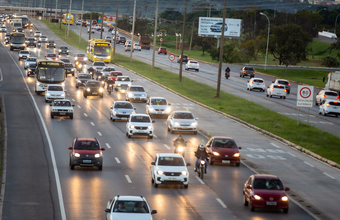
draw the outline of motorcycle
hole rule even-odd
[[[30,33],[34,32],[33,31],[33,29],[30,29]]]
[[[99,82],[100,80],[103,88],[105,87],[105,77],[103,76],[98,76],[97,79]]]
[[[203,179],[203,177],[205,170],[206,162],[205,158],[203,158],[201,157],[198,161],[198,163],[196,167],[196,171],[198,175],[199,178],[202,179]]]
[[[76,62],[75,65],[76,69],[79,73],[82,72],[83,68],[83,64],[80,62]]]
[[[41,48],[41,42],[38,42],[38,48]]]
[[[225,77],[227,80],[230,76],[230,72],[226,70],[225,73]]]
[[[109,84],[107,88],[107,90],[109,94],[110,96],[111,94],[111,93],[113,90],[113,85],[111,84]]]
[[[175,154],[179,154],[183,156],[184,158],[185,154],[185,150],[184,152],[186,146],[186,142],[187,144],[186,140],[184,144],[179,143],[175,143],[175,140],[174,142],[174,148],[175,146],[174,152]]]

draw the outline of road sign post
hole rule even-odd
[[[160,38],[160,48],[163,40],[163,39],[164,38]]]
[[[169,59],[171,63],[170,68],[170,73],[171,71],[172,65],[172,61],[176,60],[175,59],[175,55],[173,54],[169,54],[168,59]],[[162,38],[161,37],[161,39],[162,39]]]
[[[312,86],[298,85],[297,100],[298,113],[298,122],[296,123],[299,123],[299,115],[300,107],[305,107],[309,108],[313,107],[313,102],[314,86]],[[309,123],[309,110],[311,109],[308,109],[308,116],[307,123]]]

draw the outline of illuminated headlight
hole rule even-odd
[[[87,61],[88,60],[86,56],[84,59],[84,61]]]
[[[46,96],[50,96],[50,94],[48,93],[46,93]]]
[[[73,68],[72,67],[72,71],[75,71],[77,69]]]
[[[61,52],[61,50],[58,51]]]
[[[232,156],[237,157],[241,156],[240,155],[240,153],[236,153]]]
[[[284,196],[280,199],[283,201],[288,201],[288,197],[286,196]]]
[[[95,56],[94,54],[94,58],[97,58],[96,54]]]
[[[103,88],[101,88],[100,87],[99,92],[103,92]]]
[[[152,130],[153,126],[148,126],[148,129],[151,130]]]
[[[197,126],[197,122],[193,122],[192,121],[191,126]]]
[[[78,83],[81,83],[80,79],[79,81],[78,79]]]
[[[87,91],[90,91],[90,88],[87,88]]]
[[[78,57],[75,57],[75,60],[78,60]]]
[[[181,145],[179,148],[178,146],[178,151],[181,152],[183,152],[184,149]]]
[[[122,85],[121,84],[117,84],[118,87]]]
[[[203,160],[200,161],[201,164],[205,164],[205,161]]]
[[[102,85],[103,84],[106,82],[102,81]]]
[[[40,84],[38,81],[37,83],[38,87]]]
[[[134,125],[130,125],[131,130],[132,129],[136,127]]]
[[[10,43],[11,46],[14,46],[12,45],[14,44]]]
[[[78,153],[74,153],[75,158],[76,157],[80,157],[80,154]]]
[[[64,97],[65,97],[65,93],[64,93],[62,94],[60,95]]]
[[[219,156],[221,155],[217,152],[213,151],[212,153],[214,154],[212,155]]]
[[[69,109],[68,112],[73,112],[73,109]]]
[[[130,97],[133,97],[135,95],[132,93],[128,93],[129,98]]]
[[[69,50],[66,51],[69,52]]]
[[[142,97],[145,97],[145,94],[143,94]]]
[[[175,126],[179,126],[181,124],[179,122],[175,122],[173,123]]]
[[[165,112],[169,113],[171,110],[170,106],[169,108],[168,106],[165,110]]]
[[[107,59],[111,59],[111,56],[108,56]]]
[[[158,170],[157,173],[159,175],[163,175],[164,172],[160,170]]]
[[[149,111],[155,111],[155,109],[154,108],[150,106],[149,109]]]
[[[37,41],[34,41],[34,43],[37,43]]]
[[[78,64],[79,69],[81,66],[82,68],[82,64]]]
[[[97,153],[96,155],[95,153],[95,158],[99,158],[100,156],[101,155]]]
[[[180,173],[184,176],[188,175],[187,174],[187,171],[183,171]]]
[[[254,195],[255,200],[261,200],[262,198],[260,196],[256,195]]]

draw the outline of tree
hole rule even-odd
[[[198,37],[198,35],[196,31],[194,31],[193,38],[192,46],[196,45],[200,47],[201,47],[203,55],[205,51],[209,51],[214,45],[216,41],[212,38],[204,37]]]
[[[228,63],[234,63],[238,61],[237,50],[236,46],[233,42],[231,43],[230,44],[229,42],[225,44],[223,48],[223,62]],[[213,60],[215,60],[219,61],[220,47],[218,49],[214,48],[210,49],[210,54]]]
[[[183,14],[178,11],[176,11],[172,8],[167,8],[165,11],[160,13],[159,17],[166,20],[173,20],[171,21],[177,20],[182,21],[183,19]]]
[[[92,12],[92,19],[94,20],[98,20],[99,15],[100,14],[96,12]],[[83,19],[90,19],[90,17],[91,13],[86,13],[83,15]]]
[[[259,35],[255,38],[257,39],[251,39],[245,42],[240,45],[241,49],[243,49],[248,56],[249,57],[253,57],[255,61],[256,60],[259,53],[260,52],[265,50],[267,40],[265,36],[264,38],[264,35]]]

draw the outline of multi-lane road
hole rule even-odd
[[[184,138],[189,142],[185,156],[186,161],[194,164],[195,159],[193,153],[199,144],[207,141],[205,134],[233,137],[241,149],[242,162],[241,166],[219,165],[209,166],[203,181],[196,178],[193,167],[189,167],[190,180],[188,189],[170,185],[154,188],[151,183],[150,166],[156,154],[173,152],[172,142],[178,135],[167,133],[166,119],[155,119],[155,139],[137,138],[128,139],[125,135],[125,122],[113,122],[109,120],[109,110],[114,100],[125,100],[125,93],[105,94],[104,98],[91,98],[85,99],[82,95],[82,89],[76,89],[75,85],[76,81],[75,77],[67,77],[66,82],[67,97],[75,106],[74,118],[50,118],[50,105],[44,102],[44,97],[34,94],[34,77],[26,77],[23,65],[25,61],[18,61],[18,51],[11,51],[4,44],[4,34],[0,34],[1,69],[0,94],[5,105],[7,144],[7,179],[3,180],[5,188],[4,197],[0,202],[3,206],[2,219],[75,219],[105,219],[104,211],[107,201],[117,195],[141,195],[145,196],[151,208],[158,211],[153,219],[298,219],[338,219],[339,213],[337,202],[340,194],[339,185],[340,175],[339,171],[250,128],[206,109],[176,95],[122,68],[115,67],[133,79],[133,84],[145,86],[149,96],[165,96],[172,105],[173,110],[190,110],[199,120],[198,126],[200,131],[198,135],[185,134]],[[285,214],[280,210],[258,210],[252,213],[242,203],[242,188],[248,177],[255,172],[276,174],[282,179],[285,186],[289,187],[290,207],[289,213]],[[105,149],[103,170],[99,171],[95,168],[78,168],[70,171],[69,164],[68,149],[75,137],[97,137],[101,144]],[[35,20],[35,27],[50,39],[56,40],[58,46],[65,45],[46,26]],[[41,49],[29,48],[33,55],[42,58],[47,53],[56,52],[56,49],[47,49],[43,45]],[[137,113],[145,113],[145,103],[133,103]],[[242,84],[237,77],[233,76],[230,81],[224,83]],[[73,55],[80,51],[70,46],[72,52],[67,57],[73,60]],[[201,65],[201,73],[205,76],[210,76]],[[118,46],[118,50],[122,50],[123,46]],[[237,94],[242,92],[234,89]],[[144,51],[137,56],[143,56]]]

